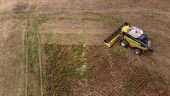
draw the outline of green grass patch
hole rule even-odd
[[[85,57],[82,56],[83,51],[85,48],[83,47],[83,43],[81,43],[77,45],[64,45],[50,44],[46,44],[44,45],[45,49],[46,59],[46,67],[47,89],[47,95],[52,95],[49,93],[52,93],[56,95],[57,96],[65,96],[72,95],[72,89],[76,87],[78,85],[78,81],[87,78],[87,79],[90,78],[91,71],[93,67],[89,66],[86,67],[88,68],[84,71],[78,70],[79,67],[80,69],[85,62],[86,62]]]
[[[57,19],[60,21],[65,20],[73,20],[73,18],[71,18],[61,17]]]
[[[34,95],[40,95],[41,93],[41,89],[40,91],[41,85],[40,67],[39,62],[41,57],[39,57],[39,52],[40,52],[39,48],[40,49],[42,50],[40,42],[39,33],[39,26],[49,20],[48,17],[48,15],[41,14],[36,16],[30,16],[30,13],[24,13],[27,18],[25,18],[27,21],[26,30],[24,40],[24,44],[25,48],[24,52],[25,58],[25,64],[27,64],[26,66],[28,70],[27,75],[28,73],[29,78],[27,79],[31,81],[29,82],[27,87],[28,95],[31,95],[31,93]],[[23,14],[21,13],[16,13],[17,15],[19,14]],[[21,18],[16,18],[19,19],[23,19]]]
[[[38,16],[34,18],[33,25],[32,26],[36,28],[40,27],[38,26],[48,21],[49,19],[48,15],[44,14],[40,14],[42,15],[38,15]]]
[[[15,16],[15,14],[11,12],[0,12],[0,20],[1,22],[7,20],[13,19],[13,16]]]
[[[27,31],[25,35],[25,46],[27,47],[28,59],[27,57],[30,67],[31,74],[32,73],[34,73],[34,69],[35,71],[34,66],[36,64],[38,64],[39,60],[38,50],[40,46],[39,45],[39,36],[38,38],[39,32],[38,34],[39,29],[38,29],[40,25],[44,23],[49,20],[47,16],[45,15],[38,15],[37,17],[28,19],[27,24]]]
[[[130,96],[136,96],[135,93],[136,95],[135,89],[132,85],[132,83],[133,82],[130,81],[126,82],[126,83],[124,87],[127,89],[127,94],[125,95]]]
[[[86,21],[90,21],[101,22],[105,20],[101,18],[84,18],[81,20]]]
[[[28,19],[28,14],[30,13],[26,12],[18,12],[13,15],[13,19],[19,19],[23,20]]]
[[[84,43],[80,43],[77,45],[73,44],[72,47],[72,52],[79,54],[77,55],[80,56],[81,56],[84,49],[83,44]]]
[[[91,12],[84,12],[84,15],[95,16],[100,16],[100,17],[104,16],[103,13]]]
[[[118,49],[115,53],[116,56],[121,57],[125,57],[125,50],[121,48],[122,49]]]

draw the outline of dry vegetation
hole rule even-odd
[[[111,96],[115,95],[120,96],[124,95],[127,96],[141,96],[145,95],[154,96],[170,96],[170,51],[169,53],[170,40],[169,26],[170,20],[170,11],[169,0],[126,0],[122,2],[121,0],[93,0],[89,1],[85,0],[38,0],[34,1],[30,0],[25,1],[19,0],[0,0],[0,24],[1,28],[0,45],[0,96],[9,96],[13,95],[18,96],[24,95],[25,96],[43,96],[43,94],[49,96],[56,95],[60,96],[64,95],[75,96],[83,95],[90,96]],[[111,48],[107,48],[103,43],[104,38],[106,37],[125,21],[126,21],[144,30],[144,31],[153,41],[152,47],[154,48],[154,53],[146,53],[139,56],[134,55],[132,49],[130,48],[125,49],[116,44]]]

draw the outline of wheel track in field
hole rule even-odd
[[[28,75],[27,72],[28,74],[28,67],[27,69],[28,63],[28,55],[27,42],[28,42],[27,38],[28,40],[27,36],[27,32],[25,30],[24,37],[24,46],[25,50],[24,48],[25,53],[24,51],[25,57],[24,56],[25,60],[25,76],[26,74],[25,79],[25,96],[29,95],[28,94],[27,90],[28,84],[28,77],[27,79]],[[28,21],[27,22],[28,24]]]
[[[40,82],[41,86],[40,84],[41,88],[41,96],[43,96],[43,86],[42,81],[43,83],[42,76],[43,76],[42,71],[42,64],[41,59],[42,61],[41,56],[42,56],[41,53],[41,42],[39,32],[38,33],[38,40],[39,44],[38,47],[39,45],[38,50],[38,56],[39,54],[38,58],[39,56],[39,60],[40,74],[40,80],[41,84]]]

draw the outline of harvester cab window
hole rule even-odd
[[[140,29],[134,26],[132,26],[132,27],[128,29],[127,33],[134,37],[135,38],[139,38],[143,33],[144,32]]]

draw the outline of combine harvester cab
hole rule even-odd
[[[151,45],[151,41],[149,40],[148,39],[146,34],[143,34],[143,31],[140,29],[136,27],[130,25],[130,24],[126,22],[114,32],[107,37],[104,41],[105,45],[109,47],[110,47],[114,44],[120,39],[120,45],[123,47],[127,47],[129,46],[135,49],[134,53],[138,55],[142,54],[141,53],[146,51],[149,50],[152,52],[153,52],[153,49],[149,46]]]
[[[123,23],[121,27],[120,27],[106,38],[104,41],[105,45],[109,47],[110,47],[118,41],[118,38],[119,40],[122,34],[122,32],[127,32],[127,30],[132,26],[128,23],[126,21],[124,24]]]

